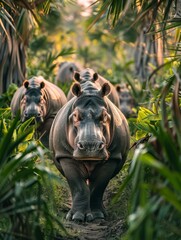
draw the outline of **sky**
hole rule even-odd
[[[94,2],[96,1],[94,0],[77,0],[78,4],[82,5],[84,7],[84,11],[80,14],[84,16],[89,16],[91,12],[91,8],[90,5]]]

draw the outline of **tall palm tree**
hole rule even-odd
[[[150,63],[155,65],[155,67],[159,67],[163,64],[163,60],[167,37],[167,31],[181,25],[181,0],[176,0],[174,1],[170,0],[166,1],[162,0],[148,0],[150,1],[142,0],[137,1],[129,0],[119,0],[121,1],[113,0],[107,0],[103,1],[99,0],[94,3],[99,5],[99,9],[90,27],[96,22],[101,19],[106,18],[108,22],[112,25],[112,27],[124,25],[125,18],[127,20],[126,16],[128,12],[132,11],[132,19],[130,19],[130,27],[136,27],[138,33],[137,44],[135,55],[135,61],[136,73],[140,80],[145,81],[150,73],[150,68],[149,70]],[[178,33],[176,42],[175,46],[175,56],[180,57],[177,53],[178,48],[181,46],[176,44],[181,41],[181,37]]]
[[[36,23],[39,22],[41,16],[48,12],[52,3],[57,4],[61,2],[61,0],[57,1],[41,0],[34,0],[30,1],[22,0],[0,0],[0,94],[4,93],[8,89],[9,84],[14,83],[20,86],[25,78],[26,74],[26,49],[33,29]]]

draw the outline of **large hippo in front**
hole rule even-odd
[[[28,80],[25,80],[23,84],[15,93],[13,97],[10,105],[13,117],[17,115],[20,112],[22,122],[32,117],[35,117],[36,122],[39,124],[38,131],[41,142],[48,148],[49,142],[49,132],[54,118],[58,111],[67,101],[66,97],[63,91],[55,85],[47,81],[43,77],[39,76],[38,77],[34,77]]]
[[[133,97],[127,84],[123,83],[121,84],[117,84],[115,87],[117,92],[119,96],[120,105],[120,109],[125,116],[127,118],[135,116],[136,112],[135,114],[134,108],[135,109],[137,104],[136,103]]]
[[[75,72],[74,76],[74,80],[79,82],[83,88],[84,84],[86,83],[84,82],[91,81],[94,83],[95,83],[96,87],[99,89],[104,85],[102,84],[109,83],[110,89],[110,93],[108,97],[120,110],[120,105],[119,96],[113,84],[112,84],[106,79],[97,73],[92,69],[91,68],[87,68],[85,69],[84,69],[79,72]],[[71,90],[68,92],[67,99],[70,100],[73,96]]]
[[[129,148],[130,140],[128,125],[127,120],[121,112],[107,97],[111,90],[109,83],[104,83],[99,90],[92,80],[92,76],[89,72],[85,72],[85,76],[81,75],[82,79],[87,78],[89,74],[90,81],[86,81],[84,86],[77,82],[72,85],[73,98],[67,102],[57,114],[52,125],[50,133],[50,148],[53,153],[55,165],[67,180],[71,191],[72,199],[72,206],[66,217],[68,220],[83,221],[91,221],[97,218],[105,218],[105,213],[103,205],[103,194],[110,180],[120,171],[126,159]]]
[[[76,71],[80,71],[81,69],[81,67],[77,64],[73,62],[69,62],[65,61],[66,62],[63,62],[59,64],[59,68],[56,76],[55,82],[58,86],[59,83],[63,83],[63,84],[67,83],[71,83],[73,80],[74,72]]]

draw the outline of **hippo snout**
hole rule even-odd
[[[42,112],[41,111],[37,112],[38,111],[33,111],[29,112],[25,110],[24,112],[24,116],[23,116],[22,120],[25,121],[32,117],[35,117],[36,121],[39,122],[43,122]]]
[[[26,118],[35,117],[41,117],[41,112],[30,112],[30,113],[26,111],[25,110],[24,114]]]
[[[103,141],[91,142],[84,141],[79,141],[77,144],[77,148],[78,146],[79,150],[86,150],[91,152],[94,151],[98,151],[102,150],[105,146],[104,142]]]
[[[106,148],[106,144],[102,141],[78,141],[74,150],[73,155],[76,160],[107,160],[109,156],[109,154]]]

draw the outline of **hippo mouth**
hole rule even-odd
[[[84,151],[79,151],[79,149],[76,149],[75,151],[74,149],[73,156],[75,160],[84,161],[101,161],[108,160],[109,156],[109,154],[107,150],[105,149],[101,151],[97,152],[98,151],[94,152]]]
[[[32,120],[30,124],[30,125],[34,125],[38,123],[43,123],[44,121],[43,117],[33,117],[32,115]],[[30,119],[31,118],[27,117],[23,116],[21,119],[21,122],[24,122]]]
[[[106,159],[95,157],[90,158],[92,157],[75,157],[74,155],[74,159],[80,161],[102,161],[106,160]]]

